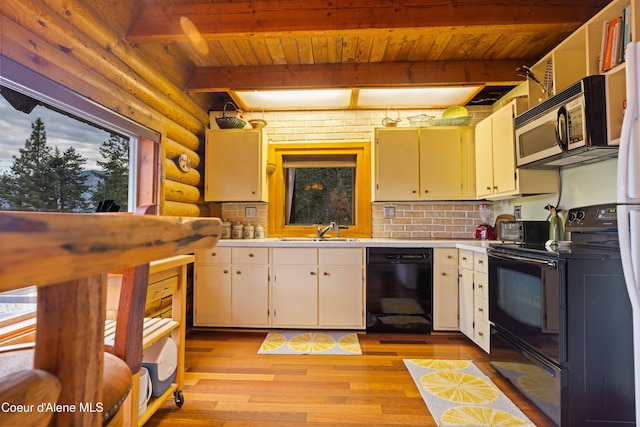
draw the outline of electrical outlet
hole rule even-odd
[[[383,209],[383,217],[386,218],[395,218],[396,210],[394,206],[385,206]]]
[[[513,214],[516,220],[518,220],[522,219],[522,206],[518,205],[516,206],[514,206],[514,214]]]
[[[245,207],[245,218],[255,218],[257,214],[257,208],[255,207]]]

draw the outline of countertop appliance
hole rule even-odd
[[[635,358],[635,374],[636,418],[640,421],[640,121],[639,117],[640,105],[640,43],[632,42],[627,45],[626,54],[626,97],[627,105],[622,126],[618,160],[617,191],[617,216],[619,241],[625,280],[633,311],[634,350]]]
[[[515,118],[516,160],[518,168],[533,168],[544,169],[588,163],[617,155],[618,146],[609,144],[607,133],[606,110],[605,78],[602,74],[586,77]]]
[[[549,246],[543,244],[493,244],[488,250],[489,284],[489,318],[491,325],[490,364],[526,396],[535,405],[559,426],[635,426],[633,333],[632,328],[632,310],[624,279],[618,236],[615,204],[570,209],[567,216],[566,229],[570,237],[569,244]]]
[[[518,220],[520,221],[505,221],[500,223],[500,228],[499,232],[500,240],[507,242],[522,243],[543,243],[548,240],[549,232],[549,221],[543,221]]]
[[[366,288],[367,332],[430,334],[432,327],[433,262],[433,250],[429,248],[398,248],[372,247],[367,249]]]

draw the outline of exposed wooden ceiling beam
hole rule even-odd
[[[161,6],[147,6],[128,32],[127,39],[132,43],[159,43],[186,42],[188,38],[179,22],[181,17],[187,18],[194,25],[205,40],[233,39],[239,37],[274,37],[346,35],[371,31],[407,29],[440,31],[445,27],[460,28],[477,26],[485,31],[492,26],[502,31],[511,27],[529,28],[533,30],[555,30],[578,26],[607,4],[610,0],[583,0],[579,2],[566,0],[498,0],[488,1],[466,0],[445,0],[427,2],[423,0],[354,0],[347,2],[327,0],[323,1],[293,0],[253,0],[249,1],[217,2],[213,4],[200,4]]]
[[[315,88],[348,88],[382,86],[406,86],[472,84],[505,85],[519,83],[516,68],[522,65],[533,64],[533,60],[489,60],[485,61],[408,62],[397,62],[345,64],[267,66],[203,67],[195,70],[187,86],[188,91],[200,92],[236,90]]]

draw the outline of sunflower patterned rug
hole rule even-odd
[[[272,332],[267,335],[257,354],[317,354],[340,355],[362,355],[357,333],[300,332]]]
[[[504,427],[535,426],[473,363],[472,361],[466,360],[404,359],[405,364],[418,388],[430,412],[434,418],[438,426],[497,426]]]

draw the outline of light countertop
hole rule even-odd
[[[284,241],[279,238],[266,238],[262,239],[221,239],[216,246],[227,247],[257,247],[261,246],[266,247],[398,247],[415,248],[419,247],[442,248],[453,248],[464,249],[479,252],[485,252],[491,243],[498,243],[497,241],[466,239],[453,239],[449,240],[443,239],[402,239],[380,238],[358,238],[354,240],[330,241]]]

